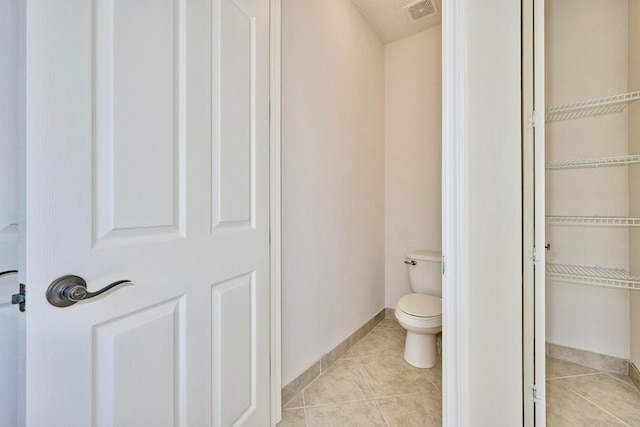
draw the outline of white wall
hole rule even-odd
[[[628,0],[547,0],[546,5],[546,105],[555,105],[627,92],[628,84]],[[547,342],[624,358],[629,358],[629,291],[624,291],[547,281]],[[554,171],[547,172],[547,215],[583,215],[628,216],[628,167]],[[548,123],[546,138],[547,161],[621,155],[628,153],[628,119],[625,113],[594,118]],[[556,263],[629,268],[629,229],[547,226],[547,240],[552,249],[547,255],[547,261]]]
[[[350,1],[342,0],[283,1],[282,32],[282,107],[283,287],[283,385],[287,384],[372,317],[384,307],[384,47]]]
[[[640,0],[629,0],[629,91],[640,91]],[[636,367],[640,367],[640,292],[634,290],[631,294],[631,318],[630,322],[631,334],[631,359]],[[629,153],[634,154],[640,154],[640,102],[634,102],[629,107]],[[640,166],[631,166],[629,171],[630,216],[640,217]],[[632,274],[640,275],[640,229],[635,228],[630,231],[630,267]]]
[[[394,308],[399,298],[411,292],[404,257],[408,250],[441,250],[441,170],[442,96],[441,25],[389,44],[385,45],[385,268],[385,306]]]
[[[490,0],[481,2],[468,0],[466,6],[465,122],[465,202],[466,277],[468,290],[462,310],[467,316],[468,404],[468,426],[514,426],[522,424],[522,352],[521,171],[521,134],[520,3],[509,0]]]

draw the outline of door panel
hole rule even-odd
[[[219,35],[220,43],[214,51],[214,93],[220,94],[213,131],[214,150],[213,161],[217,166],[218,173],[214,177],[214,208],[213,227],[239,226],[243,225],[254,226],[253,210],[255,194],[253,190],[255,178],[251,172],[255,147],[256,119],[254,112],[256,100],[256,60],[255,17],[233,0],[221,0],[219,4],[219,21],[214,29]],[[239,88],[228,83],[237,79],[248,83]]]
[[[163,426],[186,425],[179,422],[180,411],[186,408],[186,393],[180,386],[180,378],[185,375],[184,364],[179,362],[185,359],[185,347],[182,339],[185,333],[185,298],[179,298],[113,320],[93,328],[94,354],[93,368],[95,377],[94,388],[96,407],[96,426],[145,425]]]
[[[269,373],[269,0],[73,0],[63,5],[42,0],[28,2],[29,69],[27,171],[30,178],[27,187],[27,241],[29,304],[27,329],[29,426],[199,426],[266,425],[270,424]],[[92,292],[116,280],[130,279],[133,283],[63,309],[51,306],[44,298],[48,284],[66,273],[83,276]]]
[[[213,335],[214,363],[217,369],[214,375],[215,379],[216,396],[213,403],[216,425],[228,426],[241,419],[246,418],[256,406],[256,385],[254,380],[256,369],[256,318],[255,307],[256,287],[254,272],[214,285],[212,303],[215,315],[213,323],[214,331]],[[236,327],[232,334],[218,326],[233,323]]]
[[[95,37],[93,53],[94,73],[94,140],[95,222],[97,243],[115,238],[122,240],[153,237],[178,237],[180,226],[180,212],[184,212],[184,204],[181,162],[185,144],[184,124],[179,119],[185,117],[184,88],[179,79],[185,74],[184,48],[185,22],[180,13],[184,13],[185,0],[141,1],[112,0],[96,2],[93,22]],[[141,165],[154,165],[143,174],[139,173]]]

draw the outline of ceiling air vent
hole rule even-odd
[[[418,20],[438,13],[437,8],[433,0],[422,0],[412,4],[405,7],[410,16],[412,20]]]

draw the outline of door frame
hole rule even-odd
[[[281,240],[282,236],[281,225],[281,4],[281,0],[270,0],[270,182],[269,186],[270,196],[270,316],[271,321],[270,334],[271,358],[270,362],[271,376],[271,423],[274,427],[282,418],[282,326],[281,281],[282,277],[281,266]]]
[[[523,207],[523,323],[524,423],[525,427],[546,425],[546,322],[545,313],[546,285],[545,264],[546,260],[545,197],[545,67],[544,0],[524,0],[523,5],[523,176],[524,182]]]
[[[535,213],[536,223],[541,225],[536,226],[535,235],[535,246],[541,250],[535,267],[534,298],[535,309],[534,314],[534,349],[535,359],[534,363],[535,381],[537,388],[537,398],[535,408],[535,426],[546,426],[546,271],[546,230],[545,226],[546,204],[546,178],[545,161],[546,153],[545,118],[545,67],[545,0],[533,0],[534,6],[533,14],[534,24],[534,87],[535,95],[534,106],[537,113],[537,123],[535,129]]]
[[[465,255],[466,251],[465,232],[465,154],[464,150],[465,134],[464,130],[465,72],[465,0],[450,0],[442,7],[443,86],[442,161],[443,165],[442,206],[443,221],[442,252],[445,271],[443,278],[443,327],[448,332],[443,335],[443,357],[448,361],[443,366],[443,426],[467,426],[467,395],[468,391],[467,364],[467,317],[466,296],[467,292]],[[272,425],[281,420],[281,369],[281,135],[281,0],[271,0],[271,143],[270,147],[271,163],[270,172],[271,246],[271,349]]]
[[[443,277],[443,330],[448,331],[443,336],[443,357],[447,362],[443,364],[443,426],[467,426],[467,399],[469,388],[467,371],[468,339],[466,260],[465,189],[465,63],[466,52],[465,0],[451,0],[442,5],[442,74],[443,78],[442,169],[442,248],[444,272]]]

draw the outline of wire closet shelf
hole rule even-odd
[[[583,266],[577,265],[546,263],[546,276],[548,279],[577,284],[610,288],[632,290],[640,290],[640,277],[633,276],[624,269]]]
[[[594,117],[622,112],[630,102],[640,100],[640,91],[632,92],[589,100],[549,107],[546,111],[546,122],[552,122],[577,119],[589,117]]]
[[[636,227],[640,226],[640,218],[626,217],[589,216],[546,216],[546,223],[550,225],[561,226],[584,226],[607,227]]]
[[[585,168],[592,168],[607,167],[624,166],[632,164],[640,163],[640,155],[623,155],[625,156],[620,156],[596,158],[590,158],[570,160],[554,161],[547,162],[545,168],[549,170],[576,169]]]

